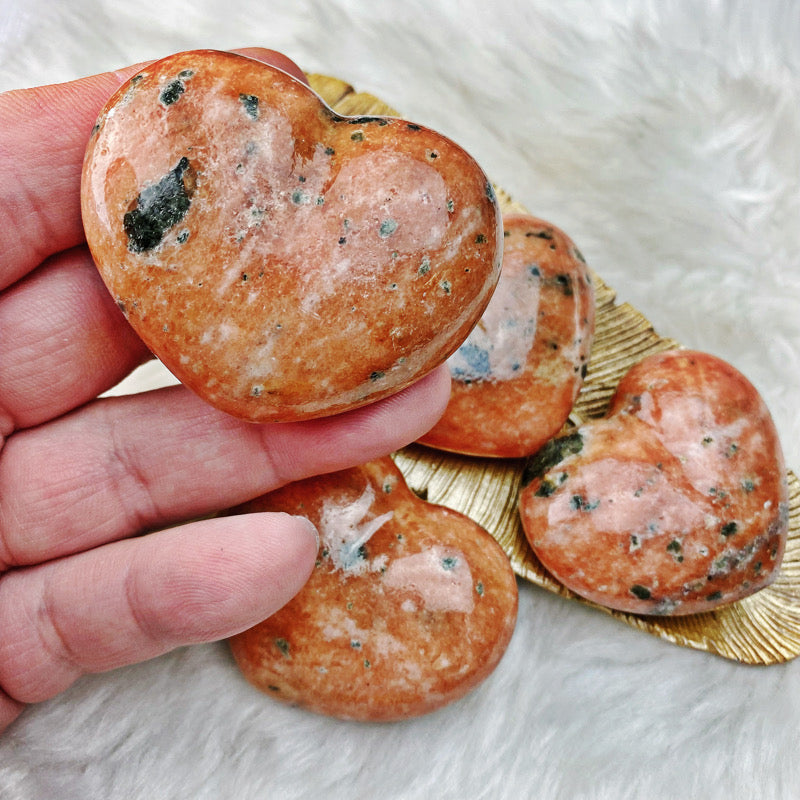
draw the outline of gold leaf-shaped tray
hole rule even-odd
[[[395,454],[395,459],[412,490],[432,501],[464,513],[487,529],[504,548],[517,575],[546,590],[605,612],[633,627],[679,645],[716,654],[742,663],[764,665],[785,662],[800,654],[800,480],[789,471],[789,536],[781,571],[773,585],[741,601],[702,614],[680,617],[645,617],[610,610],[582,599],[554,580],[538,561],[524,536],[516,507],[524,460],[483,459],[444,453],[415,444]],[[615,292],[592,272],[596,295],[596,332],[586,380],[567,425],[572,426],[603,415],[620,379],[635,362],[652,353],[680,347],[678,342],[657,335],[648,319],[628,304],[617,304]],[[344,115],[398,115],[394,109],[372,95],[357,92],[348,84],[336,78],[313,74],[308,76],[313,89],[337,112]],[[500,189],[496,190],[502,211],[528,212]]]

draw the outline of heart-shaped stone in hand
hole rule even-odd
[[[305,587],[286,606],[260,624],[232,638],[230,644],[239,667],[249,682],[277,699],[332,716],[363,720],[394,720],[428,713],[461,697],[487,677],[497,665],[512,637],[517,611],[516,579],[504,551],[482,527],[460,513],[422,501],[411,492],[391,458],[385,457],[359,467],[294,483],[249,503],[237,511],[282,511],[305,516],[315,522],[322,537],[317,565]]]
[[[245,57],[214,51],[195,51],[173,55],[142,70],[113,96],[98,118],[87,149],[82,182],[82,210],[87,240],[104,282],[138,334],[180,380],[212,404],[233,415],[256,421],[281,421],[327,415],[365,404],[396,392],[439,365],[460,345],[485,308],[499,275],[502,242],[501,221],[491,184],[475,161],[452,141],[426,128],[394,118],[337,116],[304,83],[273,67]]]
[[[544,567],[567,588],[590,600],[613,609],[642,614],[692,614],[743,598],[771,584],[779,570],[788,531],[788,487],[782,452],[775,427],[763,400],[743,375],[721,359],[699,352],[676,350],[643,358],[621,381],[605,418],[585,424],[566,436],[552,441],[530,461],[519,508],[526,536]]]

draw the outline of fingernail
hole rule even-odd
[[[305,524],[310,533],[314,536],[316,543],[317,549],[319,549],[320,543],[320,536],[318,531],[315,525],[307,518],[297,514],[294,518],[301,522]]]

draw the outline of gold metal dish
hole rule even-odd
[[[800,654],[800,480],[789,471],[789,536],[780,574],[773,584],[752,596],[707,613],[683,617],[644,617],[610,610],[581,599],[552,578],[538,561],[524,537],[516,508],[524,460],[484,459],[448,454],[414,444],[394,456],[411,489],[431,501],[463,512],[487,529],[505,549],[516,575],[546,590],[603,611],[633,627],[685,647],[702,650],[747,664],[767,665],[788,661]],[[568,422],[569,427],[602,416],[619,380],[635,362],[652,353],[680,347],[679,342],[659,336],[645,317],[627,303],[617,304],[615,291],[593,272],[597,305],[595,338],[586,381]],[[348,84],[336,78],[311,74],[309,78],[312,88],[337,112],[344,115],[398,115],[394,109],[372,95],[357,92]],[[500,189],[497,193],[502,211],[528,212]]]

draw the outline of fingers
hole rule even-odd
[[[117,542],[70,558],[12,572],[0,578],[0,699],[4,691],[11,700],[0,701],[0,726],[19,710],[19,703],[37,702],[61,692],[82,674],[102,671],[154,657],[178,646],[221,639],[251,626],[273,614],[302,588],[313,567],[318,545],[314,529],[306,520],[282,514],[255,514],[203,521],[140,538]]]
[[[100,279],[87,249],[81,246],[49,257],[44,265],[13,285],[0,298],[0,406],[4,418],[0,433],[7,436],[12,428],[29,427],[76,408],[111,387],[149,356],[149,352],[130,328]],[[273,51],[247,49],[242,54],[261,58],[302,78],[302,72],[289,59]],[[106,86],[107,75],[76,82],[83,95],[87,86],[99,82]],[[71,197],[58,196],[52,198],[57,213]],[[133,67],[113,75],[116,81],[138,69]],[[31,99],[54,86],[27,92]],[[3,196],[10,186],[0,186],[0,210]],[[62,89],[74,93],[76,86],[69,84]],[[35,204],[46,200],[43,195],[37,199],[29,197]],[[36,251],[34,261],[44,252]],[[50,191],[51,187],[40,187],[36,189]],[[5,232],[0,227],[0,243]],[[0,131],[0,139],[9,133]],[[69,241],[81,238],[74,234]],[[53,209],[47,215],[50,222]]]
[[[403,446],[426,432],[443,412],[449,395],[449,375],[444,367],[394,397],[343,415],[303,423],[258,425],[241,422],[213,409],[181,386],[144,394],[100,400],[46,425],[13,434],[0,454],[0,567],[31,564],[77,552],[133,534],[233,506],[290,481],[359,464]]]
[[[68,83],[9,92],[0,95],[0,116],[5,122],[0,128],[0,231],[0,290],[32,270],[49,255],[75,246],[83,240],[80,210],[80,177],[85,147],[97,113],[115,90],[136,71],[136,66],[124,70],[95,76]]]
[[[431,428],[443,414],[450,396],[451,380],[448,368],[443,365],[416,384],[393,396],[379,402],[336,417],[274,427],[274,431],[266,432],[270,460],[278,479],[277,485],[354,466],[394,451],[416,440]]]
[[[302,69],[292,59],[277,51],[258,47],[236,48],[232,52],[267,63],[275,67],[284,71],[305,83],[308,84],[308,80]]]
[[[32,270],[50,255],[76,246],[84,240],[80,211],[80,179],[85,147],[98,113],[114,92],[145,65],[137,65],[120,70],[101,74],[66,83],[0,93],[0,205],[0,289],[4,288]],[[247,48],[243,54],[271,63],[302,79],[302,71],[284,55],[258,48]]]
[[[103,284],[86,248],[74,248],[51,258],[41,267],[0,295],[0,405],[9,419],[5,428],[29,427],[60,415],[87,402],[114,385],[151,354],[126,321]]]

